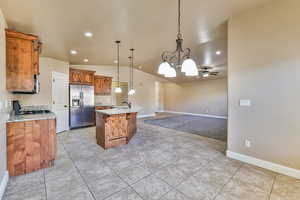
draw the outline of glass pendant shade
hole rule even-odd
[[[122,93],[122,89],[120,87],[116,87],[118,88],[115,88],[115,93]]]
[[[158,72],[158,74],[165,75],[167,72],[168,74],[169,68],[171,68],[170,64],[167,62],[162,62],[159,67]]]
[[[176,77],[176,70],[174,68],[170,67],[169,68],[166,73],[165,76],[167,78],[172,78]]]
[[[133,89],[131,89],[128,93],[128,95],[134,95],[135,94],[135,90]]]
[[[185,62],[182,63],[181,72],[185,72],[187,74],[191,74],[189,75],[197,74],[198,76],[198,69],[196,64],[195,61],[190,58],[187,59],[183,61]]]

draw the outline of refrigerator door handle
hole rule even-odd
[[[83,106],[83,93],[84,92],[80,91],[80,107],[82,110]]]
[[[81,92],[81,96],[82,108],[84,108],[84,94],[85,93]]]

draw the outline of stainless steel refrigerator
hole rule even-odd
[[[95,125],[95,116],[94,97],[94,88],[93,86],[83,85],[70,85],[70,127],[71,129],[89,126]]]

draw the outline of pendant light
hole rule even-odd
[[[130,49],[131,53],[131,56],[129,57],[130,61],[130,71],[129,69],[130,73],[130,89],[128,93],[128,95],[133,95],[135,94],[135,90],[133,88],[133,58],[134,60],[133,53],[134,49]]]
[[[119,49],[121,41],[117,41],[115,42],[117,45],[117,87],[115,89],[115,93],[122,93],[122,90],[120,86],[120,62]]]
[[[181,32],[181,0],[178,0],[178,30],[177,37],[176,41],[177,47],[175,51],[166,51],[162,53],[162,62],[159,67],[158,70],[158,74],[164,75],[169,78],[172,77],[176,77],[176,72],[175,67],[180,68],[181,68],[181,72],[185,73],[186,76],[198,76],[199,72],[197,66],[195,62],[191,57],[191,49],[189,48],[183,49],[183,40]]]

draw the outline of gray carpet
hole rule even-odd
[[[179,116],[164,117],[166,118],[150,119],[144,121],[144,122],[149,124],[181,131],[199,135],[215,139],[225,141],[227,141],[227,120],[225,119],[220,119],[203,117],[187,115],[177,115]]]

